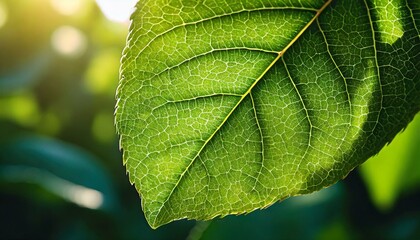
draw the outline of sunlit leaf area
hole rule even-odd
[[[114,124],[115,94],[119,79],[119,70],[121,54],[126,42],[129,25],[129,16],[136,1],[129,0],[0,0],[0,235],[0,239],[355,239],[420,239],[420,119],[419,115],[387,146],[379,153],[335,185],[312,194],[290,198],[263,210],[244,215],[219,218],[206,222],[186,220],[177,221],[153,230],[148,226],[141,208],[141,199],[127,177]]]

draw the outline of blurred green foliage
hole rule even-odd
[[[197,239],[200,235],[204,239],[420,239],[420,117],[416,118],[413,123],[377,156],[370,160],[362,167],[361,176],[355,171],[343,181],[329,188],[308,196],[296,197],[274,205],[267,210],[258,211],[245,216],[231,216],[208,223],[196,223],[192,221],[179,221],[155,230],[150,229],[141,213],[140,200],[134,188],[129,183],[123,166],[114,127],[113,117],[120,56],[125,43],[128,24],[107,21],[93,0],[76,1],[79,5],[74,12],[59,10],[58,2],[72,2],[67,0],[0,0],[0,239]]]
[[[368,161],[362,165],[361,170],[362,176],[366,183],[371,197],[375,205],[382,211],[389,211],[401,195],[410,192],[418,191],[420,180],[420,114],[418,114],[413,121],[405,130],[402,134],[397,135],[392,142],[392,144],[385,147],[378,155],[373,157]]]

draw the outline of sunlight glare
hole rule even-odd
[[[97,3],[99,7],[103,13],[109,20],[117,22],[126,22],[128,21],[131,14],[134,10],[134,7],[137,0],[122,0],[118,1],[112,0],[96,0]]]

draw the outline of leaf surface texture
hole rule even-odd
[[[126,48],[122,59],[121,78],[117,94],[116,123],[130,180],[141,194],[143,211],[149,223],[154,228],[174,220],[184,218],[205,220],[230,214],[240,214],[263,208],[290,196],[309,193],[332,184],[346,176],[351,170],[377,152],[411,121],[420,108],[420,35],[420,7],[410,1],[353,0],[331,1],[300,1],[264,0],[256,1],[222,0],[190,1],[147,0],[139,2],[133,15]]]

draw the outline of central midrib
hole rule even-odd
[[[190,168],[201,153],[207,145],[216,134],[222,127],[230,117],[237,108],[243,101],[251,92],[252,90],[257,84],[266,74],[277,62],[285,53],[301,36],[309,27],[320,15],[323,11],[333,0],[328,0],[316,13],[314,16],[301,30],[289,43],[287,46],[277,53],[277,57],[272,61],[262,73],[254,82],[242,96],[236,104],[219,125],[215,130],[203,144],[194,157],[192,158],[190,163],[182,173],[176,183],[159,209],[153,222],[153,225],[155,225],[158,218],[167,202],[169,201],[178,185],[179,185],[185,174]]]

